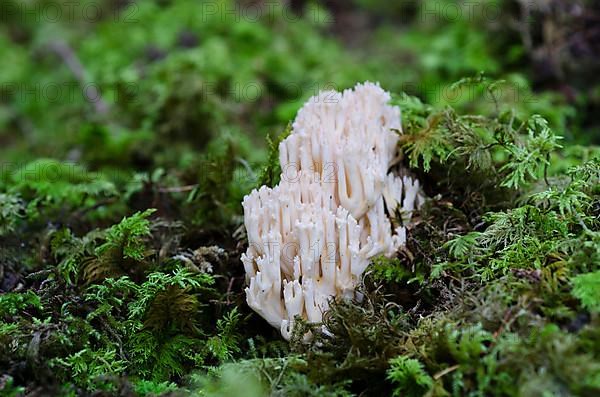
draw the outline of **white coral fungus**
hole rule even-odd
[[[401,129],[399,108],[389,105],[390,95],[375,84],[365,83],[340,93],[333,91],[323,92],[309,100],[297,114],[291,133],[279,146],[279,158],[282,171],[280,183],[273,188],[263,186],[243,199],[244,220],[250,246],[242,257],[249,284],[245,291],[248,305],[275,327],[280,329],[284,338],[290,339],[295,316],[300,316],[313,324],[320,322],[331,298],[337,296],[352,297],[354,289],[372,257],[380,254],[392,255],[405,243],[406,235],[404,225],[393,230],[388,214],[402,213],[403,223],[409,222],[413,209],[422,201],[418,181],[388,172],[396,158],[398,133]]]

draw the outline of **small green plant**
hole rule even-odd
[[[106,236],[106,242],[96,249],[96,254],[99,256],[105,255],[108,251],[114,250],[119,251],[122,259],[131,259],[137,261],[143,260],[146,255],[146,249],[143,238],[150,236],[150,223],[147,218],[156,210],[150,209],[143,212],[138,212],[130,217],[123,218],[121,222],[108,230]]]
[[[137,271],[136,267],[142,266],[142,263],[153,251],[147,247],[146,240],[151,235],[150,230],[150,223],[147,218],[156,210],[150,209],[143,212],[138,212],[131,216],[123,218],[121,222],[113,226],[106,231],[105,237],[105,242],[94,249],[94,257],[89,259],[84,262],[83,271],[83,277],[86,283],[90,283],[104,279],[104,278],[113,277]],[[69,267],[68,263],[63,266]]]
[[[20,223],[22,223],[25,216],[25,206],[23,201],[16,195],[4,194],[0,193],[0,237],[8,235],[16,231],[16,229]]]
[[[81,238],[75,237],[70,229],[64,228],[55,232],[52,236],[50,244],[53,256],[58,261],[57,270],[58,272],[68,284],[76,284],[80,276],[82,266],[86,263],[93,257],[95,248],[98,241],[104,238],[104,231],[91,231]]]
[[[0,180],[0,185],[4,184],[9,186],[8,192],[13,195],[19,195],[27,204],[27,210],[29,217],[35,219],[34,215],[41,211],[50,216],[56,216],[59,211],[69,209],[78,214],[96,210],[99,203],[116,197],[118,192],[115,186],[105,175],[87,171],[81,164],[62,162],[51,159],[39,159],[26,164],[19,168],[9,169],[10,172],[3,172],[4,181]],[[12,198],[13,207],[17,204]]]
[[[399,258],[387,258],[383,256],[379,256],[372,259],[370,269],[374,278],[382,281],[399,283],[410,279],[415,275],[412,271],[406,268]]]
[[[292,126],[290,122],[283,132],[279,133],[274,141],[268,134],[267,136],[268,154],[266,164],[261,171],[257,184],[258,187],[265,185],[271,187],[272,187],[278,184],[281,171],[281,167],[279,163],[279,144],[291,134]]]
[[[454,166],[461,164],[475,171],[488,173],[494,179],[496,186],[517,189],[523,187],[541,177],[547,178],[547,169],[551,153],[562,147],[557,143],[561,138],[553,133],[549,127],[547,121],[538,115],[533,115],[524,121],[519,121],[515,113],[510,110],[493,117],[461,115],[451,108],[439,110],[424,104],[418,99],[405,94],[395,99],[396,103],[405,110],[403,122],[403,133],[400,137],[400,143],[407,156],[411,167],[418,169],[421,163],[424,172],[430,172],[433,161]]]
[[[395,384],[393,395],[396,396],[419,397],[424,395],[433,385],[433,380],[431,376],[425,372],[423,365],[417,360],[403,356],[399,356],[390,360],[390,367],[387,372],[387,379]]]
[[[235,355],[240,353],[240,341],[241,337],[237,328],[240,326],[240,314],[236,308],[217,321],[217,335],[213,336],[209,338],[206,345],[207,353],[216,358],[221,362],[225,362],[233,359]]]
[[[573,295],[579,299],[584,307],[589,310],[595,312],[600,312],[600,271],[590,272],[592,273],[580,274],[571,279],[573,286]]]
[[[42,310],[42,304],[39,296],[34,291],[28,291],[23,293],[12,293],[0,294],[0,321],[3,317],[10,316],[16,316],[24,310],[32,307],[35,310]]]
[[[177,385],[173,382],[156,382],[145,380],[140,380],[135,383],[135,392],[139,395],[143,397],[148,397],[159,396],[167,393],[176,391],[178,389]]]
[[[119,374],[126,369],[126,361],[118,359],[115,349],[108,348],[100,350],[85,349],[78,352],[74,353],[63,359],[58,357],[55,361],[53,365],[61,365],[71,372],[74,382],[90,391],[98,388],[102,389],[106,388],[111,389],[111,383],[105,384],[106,380],[101,378]]]

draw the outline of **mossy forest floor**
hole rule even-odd
[[[182,0],[113,1],[7,0],[0,5],[0,371],[0,396],[588,396],[600,396],[600,147],[600,57],[599,8],[595,1],[534,1],[484,0],[477,3],[443,0],[389,2],[383,0],[250,2]],[[254,187],[278,183],[277,142],[303,102],[321,89],[346,89],[363,80],[379,81],[402,111],[404,133],[399,141],[403,164],[420,179],[428,199],[408,229],[408,243],[394,259],[375,258],[361,284],[362,301],[335,301],[323,320],[329,332],[310,324],[300,324],[290,344],[245,304],[243,267],[239,259],[246,246],[240,200]],[[300,336],[312,329],[313,341],[305,344]]]

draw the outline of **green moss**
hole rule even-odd
[[[154,1],[130,3],[99,1],[106,18],[87,22],[75,11],[76,19],[52,22],[34,13],[5,15],[0,22],[0,54],[6,62],[0,73],[0,144],[0,354],[0,394],[82,395],[333,396],[398,395],[431,396],[600,395],[600,340],[598,276],[600,260],[600,148],[573,144],[597,140],[594,116],[598,98],[566,73],[557,81],[540,83],[519,34],[540,28],[538,16],[517,33],[512,29],[520,14],[511,2],[486,1],[484,5],[502,8],[498,19],[447,20],[450,1],[409,2],[400,6],[373,0],[352,2],[374,12],[357,18],[355,4],[337,8],[308,3],[302,16],[278,4],[253,21],[228,12],[242,5],[232,1]],[[394,258],[374,258],[354,300],[334,300],[321,325],[299,322],[291,345],[245,304],[245,274],[238,258],[244,248],[241,200],[253,187],[278,183],[278,145],[290,132],[290,121],[308,97],[326,88],[342,89],[368,79],[397,94],[393,101],[402,109],[401,164],[420,180],[428,198],[407,227],[407,243]],[[569,13],[560,7],[543,24],[570,32]],[[86,83],[98,85],[103,99],[92,103],[79,94]],[[51,101],[39,90],[57,83],[63,90],[60,97]],[[68,5],[38,0],[25,3],[38,11]],[[586,48],[581,34],[565,42],[573,54]],[[370,31],[388,20],[403,31],[387,26]],[[348,49],[334,36],[341,35],[354,48]],[[583,1],[581,16],[594,15]]]

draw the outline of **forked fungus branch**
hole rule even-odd
[[[390,95],[375,84],[364,83],[342,93],[327,91],[311,98],[297,114],[291,134],[279,145],[279,158],[282,171],[280,183],[273,188],[263,186],[247,195],[243,201],[245,226],[250,244],[242,259],[249,283],[246,292],[248,305],[279,330],[287,340],[291,337],[295,315],[314,323],[320,323],[332,297],[351,297],[371,258],[377,255],[392,255],[405,243],[406,231],[404,225],[393,228],[388,214],[402,213],[403,225],[410,220],[412,212],[422,201],[418,181],[389,171],[397,159],[398,131],[401,131],[400,109],[389,104]]]

